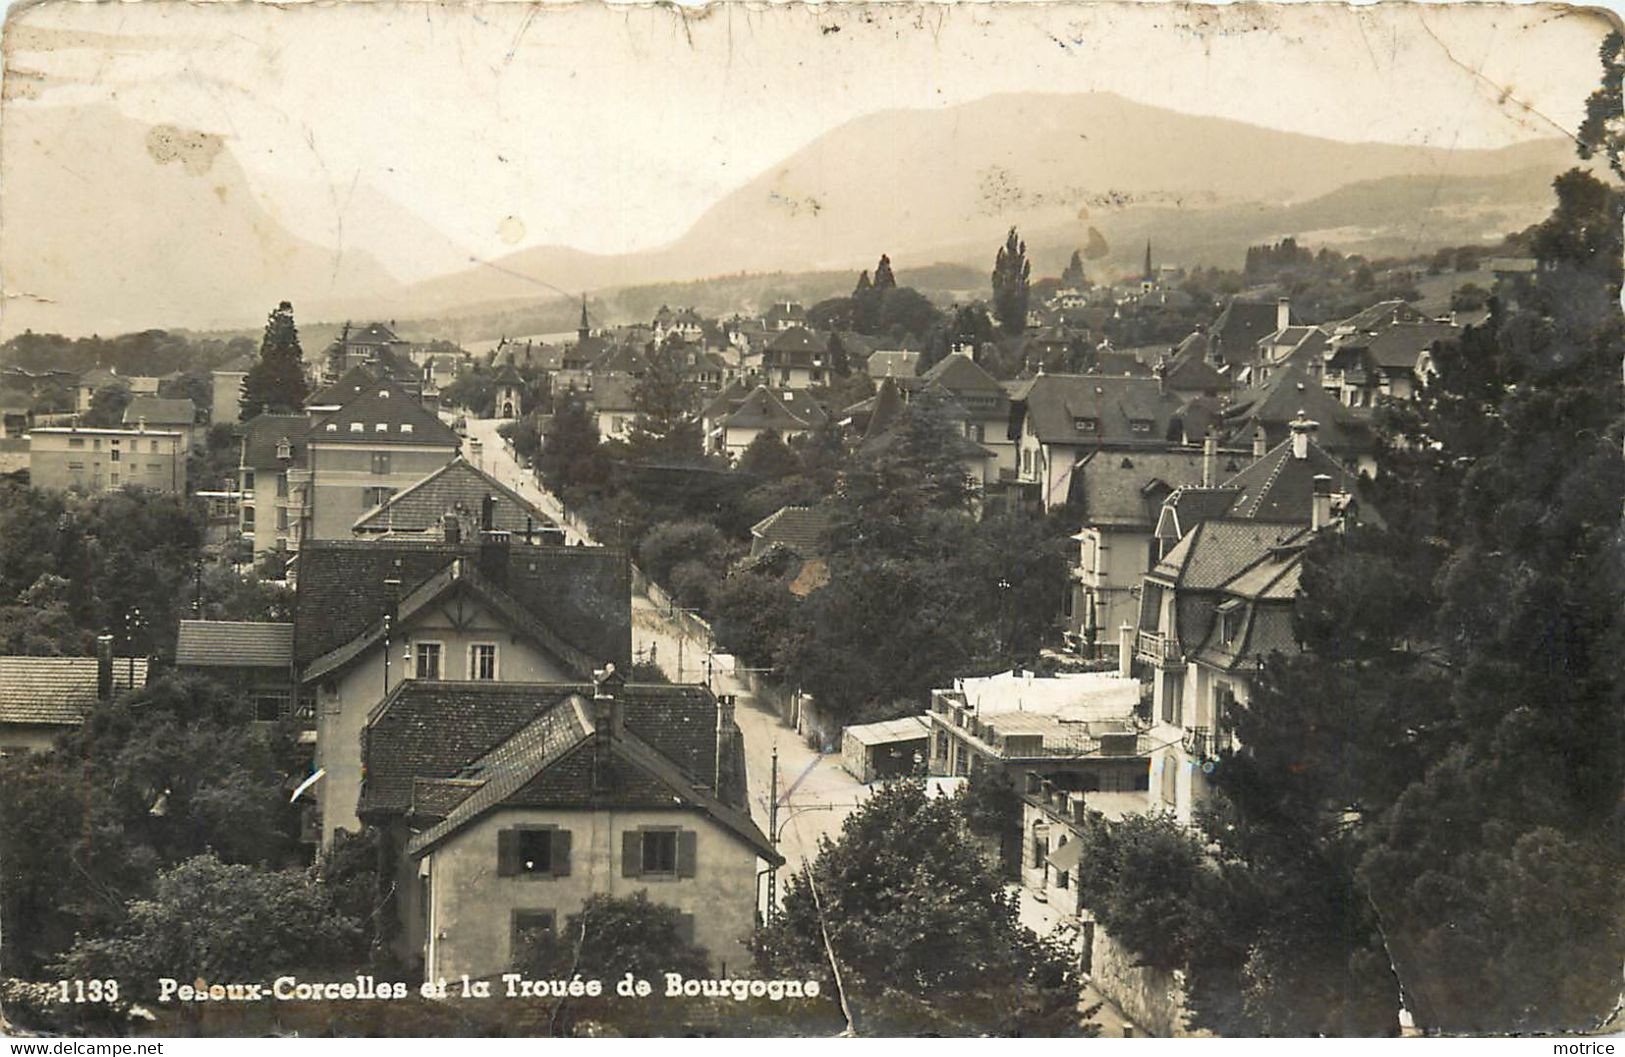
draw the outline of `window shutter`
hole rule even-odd
[[[551,832],[551,863],[553,876],[558,877],[569,876],[571,867],[570,857],[571,849],[571,831],[562,829],[556,829]]]
[[[503,830],[498,832],[498,876],[515,876],[518,872],[518,833],[514,830]]]
[[[678,833],[677,862],[677,874],[679,878],[694,877],[696,872],[697,832],[684,830]]]
[[[642,851],[642,834],[638,831],[630,830],[623,832],[622,849],[622,877],[641,877]]]
[[[682,913],[678,915],[677,936],[684,943],[693,945],[695,934],[695,918],[693,914]]]

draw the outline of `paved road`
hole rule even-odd
[[[736,718],[744,738],[751,814],[766,833],[769,829],[772,756],[776,747],[779,755],[779,838],[787,863],[780,876],[781,894],[787,875],[816,853],[820,837],[837,835],[844,819],[869,790],[840,767],[839,754],[823,755],[808,747],[800,735],[780,723],[775,713],[758,705],[744,681],[729,674],[713,661],[710,642],[696,636],[642,593],[632,593],[633,644],[635,656],[652,657],[675,682],[709,683],[716,692],[737,695]],[[539,486],[535,476],[517,463],[496,431],[502,420],[468,419],[465,457],[525,497],[565,528],[567,544],[592,541],[570,525],[557,498]]]

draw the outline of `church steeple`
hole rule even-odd
[[[590,327],[587,310],[587,301],[584,293],[581,300],[581,311],[578,329],[578,341],[585,344],[590,334]]]
[[[1143,278],[1149,281],[1155,277],[1152,268],[1152,260],[1151,243],[1149,239],[1146,245]]]

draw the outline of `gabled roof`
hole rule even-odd
[[[724,419],[725,427],[740,429],[771,429],[783,431],[802,431],[812,429],[821,424],[826,417],[817,404],[808,397],[796,397],[793,393],[783,397],[764,386],[759,386]]]
[[[1275,302],[1258,303],[1232,298],[1222,311],[1210,329],[1208,339],[1212,357],[1222,362],[1238,362],[1251,359],[1254,349],[1260,340],[1278,330],[1278,306]]]
[[[180,620],[174,664],[180,667],[219,667],[234,668],[255,667],[291,669],[294,625],[289,623],[196,620]]]
[[[461,438],[417,400],[391,381],[384,381],[368,387],[338,409],[312,425],[309,435],[310,443],[357,445],[372,447],[383,445],[407,445],[449,448],[453,453],[461,448]]]
[[[924,372],[923,378],[929,382],[936,382],[957,395],[972,394],[1004,397],[1004,389],[996,379],[971,357],[952,353]]]
[[[1170,420],[1178,411],[1182,401],[1177,395],[1162,390],[1155,379],[1082,375],[1045,374],[1034,378],[1022,397],[1013,397],[1024,409],[1023,414],[1031,420],[1033,432],[1042,443],[1118,447],[1165,447]],[[1081,418],[1095,421],[1097,429],[1086,432],[1076,427]],[[1131,424],[1136,421],[1150,423],[1148,430],[1136,431]]]
[[[916,376],[920,353],[915,351],[881,350],[870,354],[865,361],[866,371],[870,377],[878,379],[893,376],[911,378]]]
[[[364,365],[357,365],[350,368],[336,380],[313,393],[306,401],[306,408],[340,408],[365,390],[378,384],[379,378],[375,371]]]
[[[196,421],[196,408],[191,398],[165,398],[143,395],[132,396],[123,416],[124,425],[135,425],[143,421],[150,425],[164,426],[175,425],[192,426]]]
[[[754,390],[742,380],[736,378],[726,384],[723,388],[702,410],[701,418],[714,420],[722,418],[736,410]]]
[[[276,469],[282,465],[278,457],[278,447],[283,439],[287,439],[291,446],[290,467],[304,467],[307,462],[308,446],[307,441],[311,423],[306,415],[261,414],[250,420],[244,427],[242,465],[256,469]]]
[[[1225,517],[1240,493],[1240,489],[1223,486],[1211,487],[1185,486],[1175,490],[1161,505],[1154,535],[1159,539],[1174,541],[1182,540],[1200,521]]]
[[[369,631],[381,617],[461,557],[477,562],[483,550],[478,542],[448,544],[441,541],[388,539],[380,540],[308,540],[301,544],[295,610],[295,663],[302,668]],[[498,569],[505,565],[503,590],[570,645],[600,664],[612,660],[622,669],[631,665],[630,568],[624,552],[614,548],[515,544],[503,550],[494,542],[485,553]]]
[[[824,360],[828,355],[828,341],[827,336],[816,334],[802,326],[794,326],[772,336],[767,342],[764,349],[764,365],[805,367],[812,366],[815,359]]]
[[[1164,498],[1175,488],[1201,480],[1203,455],[1200,449],[1181,449],[1168,451],[1118,452],[1088,452],[1074,466],[1068,493],[1069,501],[1081,505],[1087,526],[1133,528],[1154,526]]]
[[[459,522],[478,527],[484,499],[489,496],[495,499],[492,528],[521,536],[527,529],[535,531],[556,527],[550,517],[496,478],[467,462],[459,454],[456,458],[364,514],[353,524],[355,532],[436,532],[442,530],[446,513],[459,514]]]
[[[1420,354],[1431,349],[1436,342],[1454,341],[1462,335],[1463,328],[1455,324],[1431,322],[1401,322],[1381,329],[1366,345],[1366,352],[1371,361],[1385,370],[1410,370],[1415,368]]]
[[[405,629],[421,613],[459,592],[469,595],[497,612],[507,623],[511,632],[527,639],[561,662],[576,675],[590,675],[596,663],[593,658],[570,644],[538,614],[523,605],[499,585],[481,573],[473,560],[459,557],[403,597],[392,615],[394,629]],[[377,619],[356,636],[309,662],[301,674],[301,681],[309,682],[331,676],[360,658],[389,633],[383,616]]]
[[[0,656],[0,724],[66,726],[79,726],[98,700],[99,662],[97,657],[60,657]],[[146,684],[148,663],[145,658],[115,657],[112,666],[115,693],[138,688]]]
[[[798,506],[786,506],[753,525],[750,530],[753,537],[768,545],[778,545],[803,558],[817,557],[824,553],[826,537],[833,520],[827,510]]]
[[[519,386],[523,385],[523,381],[511,360],[502,364],[495,373],[492,380],[495,385]]]
[[[889,377],[882,380],[874,397],[868,402],[867,419],[862,436],[866,440],[878,436],[891,428],[903,413],[904,405],[898,384],[894,378]]]
[[[401,340],[391,328],[380,322],[373,322],[358,330],[350,330],[344,337],[349,343],[361,343],[396,342]]]
[[[363,746],[365,772],[360,811],[403,812],[412,808],[416,783],[424,780],[488,780],[525,747],[506,744],[543,715],[576,699],[592,700],[592,683],[469,682],[404,680],[369,715]],[[676,773],[685,786],[714,787],[717,758],[717,702],[703,685],[625,683],[614,689],[626,730],[668,760],[668,775]],[[649,784],[626,781],[609,797],[594,792],[587,761],[560,760],[544,781],[528,783],[527,797],[562,806],[592,806],[606,802],[648,806]],[[742,753],[729,752],[734,768],[723,773],[721,800],[742,807],[746,804]],[[739,748],[737,729],[723,732],[731,749]],[[670,791],[660,786],[664,807],[671,804]]]
[[[1358,485],[1358,475],[1312,440],[1307,443],[1305,459],[1294,458],[1292,441],[1290,436],[1223,484],[1228,488],[1238,489],[1237,496],[1226,517],[1310,523],[1314,476],[1323,475],[1331,477],[1331,487],[1334,492],[1354,493]],[[1375,511],[1368,511],[1371,520],[1376,520]]]
[[[1171,581],[1180,589],[1199,590],[1215,590],[1237,573],[1264,557],[1271,548],[1305,531],[1303,524],[1236,519],[1212,519],[1199,522],[1155,567],[1154,573],[1158,578]]]
[[[596,376],[618,373],[631,376],[640,375],[647,371],[648,361],[642,348],[630,343],[623,343],[603,352],[592,360],[589,370]]]
[[[1276,374],[1264,388],[1248,390],[1235,395],[1227,424],[1231,437],[1238,443],[1250,443],[1256,428],[1262,424],[1269,442],[1276,443],[1287,433],[1290,421],[1303,415],[1319,423],[1318,443],[1329,451],[1343,453],[1370,451],[1376,444],[1369,426],[1325,391],[1310,374],[1308,364],[1296,363]]]
[[[1426,318],[1421,312],[1403,300],[1393,299],[1376,303],[1341,321],[1335,327],[1335,331],[1366,331],[1397,322],[1418,321]]]
[[[601,374],[594,372],[590,380],[590,386],[583,394],[591,407],[596,411],[620,412],[637,410],[634,397],[635,380],[629,375],[622,373]]]

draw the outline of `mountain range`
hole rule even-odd
[[[1423,252],[1440,245],[1488,241],[1537,221],[1549,211],[1551,178],[1574,163],[1571,145],[1560,139],[1535,140],[1491,151],[1335,141],[1147,106],[1105,93],[998,95],[943,109],[881,111],[842,124],[713,204],[681,238],[661,248],[602,256],[556,245],[533,247],[418,282],[402,282],[389,263],[412,251],[447,268],[463,259],[455,238],[366,187],[344,189],[343,249],[293,234],[255,192],[225,140],[185,129],[144,127],[110,107],[9,106],[0,136],[0,269],[11,297],[2,327],[106,332],[150,326],[234,327],[254,324],[277,300],[292,300],[303,319],[442,317],[557,297],[560,290],[594,291],[728,275],[863,269],[885,251],[900,265],[963,264],[985,272],[1007,228],[1019,225],[1038,274],[1056,274],[1073,249],[1094,243],[1092,271],[1105,280],[1137,271],[1148,240],[1158,262],[1239,266],[1246,245],[1292,234],[1301,242],[1374,255]]]

